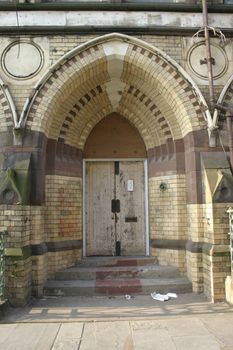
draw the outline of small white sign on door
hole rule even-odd
[[[127,183],[127,190],[131,192],[134,191],[134,180],[128,180]]]

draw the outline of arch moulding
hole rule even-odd
[[[169,139],[178,139],[184,137],[189,132],[202,129],[206,124],[211,128],[213,123],[206,101],[196,84],[190,77],[173,59],[157,48],[141,40],[121,34],[113,33],[96,38],[75,48],[60,59],[45,73],[34,87],[32,95],[26,101],[17,126],[45,133],[51,139],[63,138],[66,144],[69,135],[69,145],[83,148],[86,139],[95,125],[108,114],[118,112],[126,117],[139,131],[147,145],[147,149],[160,144]],[[95,114],[95,118],[89,115],[84,124],[80,122],[82,115],[87,115],[88,110]],[[135,102],[136,98],[144,108],[139,112]],[[74,135],[78,135],[81,143],[75,144]],[[80,116],[75,120],[70,117],[70,113]],[[96,105],[101,93],[101,102],[97,110]],[[67,127],[67,121],[72,120],[72,128]],[[141,114],[149,116],[142,120]],[[163,122],[160,129],[158,121]],[[59,113],[61,119],[56,119]],[[67,134],[67,138],[60,136]],[[80,103],[77,108],[77,99]],[[55,131],[55,125],[59,128]],[[73,111],[75,105],[77,110]],[[144,132],[146,128],[148,135]]]

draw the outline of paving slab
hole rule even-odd
[[[87,323],[84,328],[83,339],[81,343],[80,350],[122,350],[127,345],[129,336],[131,335],[130,325],[128,321],[123,321],[119,322],[117,321],[115,322]]]
[[[225,313],[223,314],[219,314],[218,317],[214,316],[215,315],[207,316],[202,316],[201,319],[206,328],[213,334],[218,341],[223,347],[224,350],[225,350],[224,346],[226,347],[230,347],[231,350],[233,350],[233,325],[232,320],[233,322],[232,315],[230,314]]]
[[[61,324],[61,326],[58,333],[53,345],[52,350],[76,350],[80,348],[80,346],[84,325],[83,323],[67,323],[65,324]]]
[[[169,331],[170,336],[199,336],[204,335],[209,333],[208,329],[206,328],[201,320],[197,318],[186,317],[184,318],[172,319],[164,320],[163,322],[165,326]]]
[[[156,349],[167,350],[176,350],[176,349],[175,345],[172,339],[169,335],[169,333],[167,329],[154,329],[148,328],[150,329],[137,329],[133,331],[133,335],[132,335],[134,347],[135,350],[140,350],[145,349],[152,350]]]
[[[59,324],[45,324],[33,324],[1,325],[0,327],[1,333],[6,332],[6,336],[1,337],[0,342],[0,349],[9,350],[51,350],[54,340],[60,327]]]
[[[111,298],[103,297],[86,298],[82,297],[57,298],[34,300],[32,304],[22,309],[12,309],[7,317],[0,322],[0,349],[9,350],[110,350],[194,350],[233,350],[232,336],[233,332],[233,308],[225,303],[212,304],[200,295],[179,295],[177,299],[166,302],[155,301],[149,296],[138,296],[127,301],[124,296]]]
[[[167,323],[163,320],[118,321],[102,322],[84,322],[60,323],[54,324],[50,323],[30,324],[14,324],[0,325],[0,333],[1,337],[0,344],[0,349],[9,350],[73,350],[148,350],[154,349],[173,350],[207,350],[232,350],[233,346],[226,346],[219,342],[216,336],[206,329],[205,334],[193,335],[186,335],[187,332],[179,332],[173,324],[178,324],[180,319],[173,320]],[[194,324],[199,326],[199,316],[193,316]],[[218,315],[215,315],[217,321]],[[186,316],[182,316],[187,320]],[[230,320],[233,321],[233,316]]]
[[[2,347],[3,349],[3,345],[7,338],[10,337],[11,334],[17,326],[17,324],[3,324],[5,325],[1,325],[0,330],[0,348]]]
[[[173,341],[174,341],[176,347],[174,348],[177,350],[205,350],[221,350],[221,348],[217,341],[210,335],[203,335],[199,336],[195,336],[177,337],[173,337]]]

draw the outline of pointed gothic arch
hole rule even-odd
[[[34,94],[26,103],[20,119],[21,125],[25,125],[27,129],[43,133],[50,139],[61,140],[66,144],[79,149],[83,149],[86,139],[95,125],[108,114],[118,112],[130,121],[137,128],[143,139],[148,150],[170,141],[182,138],[189,133],[201,129],[209,123],[211,118],[207,108],[203,108],[206,104],[204,98],[195,84],[179,65],[160,50],[140,40],[121,34],[109,34],[90,41],[74,49],[60,59],[41,79],[35,87]]]

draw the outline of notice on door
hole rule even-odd
[[[133,192],[134,190],[134,180],[128,180],[127,183],[127,189],[129,192]]]

